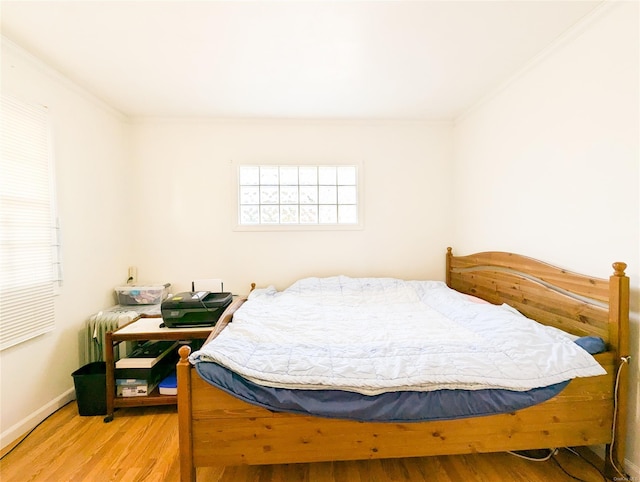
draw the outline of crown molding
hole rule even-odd
[[[38,57],[5,36],[0,34],[0,42],[3,50],[21,58],[38,71],[58,83],[65,88],[71,91],[98,107],[117,118],[123,122],[129,123],[130,119],[127,115],[116,109],[94,94],[84,87],[78,84],[62,73]]]
[[[603,0],[603,1],[555,39],[545,48],[528,61],[525,65],[481,98],[470,107],[452,120],[454,126],[460,123],[488,102],[496,97],[538,65],[556,52],[576,39],[615,7],[620,4],[627,3],[623,0]]]

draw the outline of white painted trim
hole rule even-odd
[[[242,162],[230,160],[231,172],[231,188],[232,223],[231,230],[237,232],[275,232],[298,231],[364,231],[364,161],[360,161],[339,163],[330,163],[327,165],[352,165],[357,167],[358,224],[271,224],[241,225],[239,222],[239,167],[246,164],[259,165],[293,165],[298,166],[307,165],[303,162],[268,162],[260,163]],[[310,162],[308,165],[319,166],[326,163],[320,163]]]
[[[453,127],[453,121],[449,119],[408,119],[400,118],[396,119],[378,118],[351,118],[347,119],[335,118],[286,118],[264,117],[188,117],[134,116],[129,118],[131,125],[181,124],[259,125],[313,125],[369,126],[406,125],[416,125]]]
[[[599,5],[585,15],[567,30],[561,34],[549,45],[531,59],[520,69],[488,93],[482,97],[470,107],[453,119],[454,125],[462,121],[485,104],[497,96],[512,84],[525,75],[533,68],[560,49],[578,37],[594,23],[611,10],[616,4],[621,3],[617,0],[604,0]]]
[[[630,476],[630,480],[633,481],[640,481],[640,467],[632,463],[629,459],[625,459],[625,467],[626,471]]]
[[[630,481],[640,481],[640,468],[632,462],[627,458],[625,458],[624,463],[624,468],[628,475],[630,475]],[[605,445],[598,445],[596,446],[590,446],[589,449],[593,452],[603,461],[605,457]],[[620,478],[618,480],[622,481],[626,479]]]
[[[21,437],[26,434],[49,416],[62,407],[76,398],[74,388],[71,388],[22,420],[10,427],[0,434],[0,449],[3,449]]]
[[[3,48],[6,48],[16,55],[21,57],[42,73],[46,75],[81,97],[94,105],[99,107],[120,120],[120,121],[128,123],[130,118],[127,115],[116,109],[101,99],[86,88],[78,84],[40,58],[29,52],[19,45],[4,36],[0,35],[0,40]]]

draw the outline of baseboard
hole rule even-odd
[[[75,390],[71,388],[38,410],[0,434],[0,454],[4,456],[4,449],[15,442],[57,410],[75,399]],[[630,477],[629,481],[640,481],[640,468],[628,459],[625,459],[624,463],[625,469]],[[588,447],[588,448],[604,461],[605,453],[605,446],[602,445]]]
[[[0,451],[17,441],[21,437],[31,430],[53,413],[71,401],[75,400],[75,389],[71,388],[38,410],[9,428],[0,434]]]
[[[640,467],[631,462],[628,458],[625,458],[624,463],[624,468],[626,472],[630,477],[629,480],[632,481],[640,481]],[[595,453],[601,460],[605,459],[605,445],[599,445],[597,446],[592,446],[588,447],[591,451]],[[625,479],[619,477],[619,481],[624,481]]]
[[[625,468],[630,477],[630,481],[640,481],[640,467],[631,462],[627,459],[625,459]]]

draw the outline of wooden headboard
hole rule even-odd
[[[446,281],[448,286],[459,291],[479,297],[495,304],[507,303],[528,317],[544,324],[556,327],[579,336],[598,336],[605,340],[610,349],[621,355],[628,355],[629,279],[625,274],[626,264],[619,262],[613,264],[614,272],[610,279],[595,278],[575,273],[517,254],[501,252],[486,252],[465,256],[454,256],[451,248],[447,248],[447,266]]]
[[[625,274],[626,264],[621,262],[613,263],[614,272],[608,280],[574,273],[521,255],[502,252],[486,252],[465,256],[454,256],[449,246],[446,257],[446,281],[448,286],[461,292],[473,295],[496,304],[507,303],[528,317],[541,323],[559,328],[579,336],[598,336],[606,341],[617,375],[612,389],[616,394],[617,405],[615,409],[614,422],[613,450],[608,450],[612,468],[614,459],[624,460],[625,447],[628,376],[620,376],[629,359],[629,279]]]

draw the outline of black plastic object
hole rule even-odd
[[[161,303],[161,311],[163,322],[168,328],[210,326],[215,325],[222,314],[232,301],[232,294],[229,292],[213,293],[207,292],[185,292],[179,293]],[[200,293],[207,294],[202,298],[195,296]]]
[[[106,415],[107,411],[106,402],[106,362],[94,362],[83,366],[72,373],[74,379],[74,383],[79,414],[81,416],[85,416]]]

